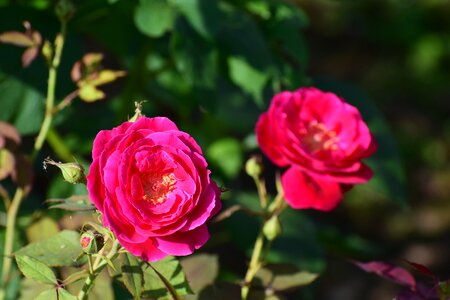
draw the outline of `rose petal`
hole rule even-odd
[[[325,180],[317,178],[303,172],[299,169],[291,166],[282,176],[281,180],[285,198],[290,206],[296,209],[306,209],[311,208],[324,211],[328,211],[334,209],[342,199],[342,192],[339,183]]]
[[[168,236],[155,238],[156,244],[159,249],[164,252],[179,256],[183,256],[192,254],[195,250],[199,248],[205,244],[209,238],[209,233],[205,224],[202,226],[198,227],[193,230],[180,233],[175,233]]]

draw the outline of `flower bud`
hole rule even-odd
[[[104,240],[102,235],[98,233],[91,231],[87,231],[82,234],[80,240],[80,244],[84,253],[89,254],[94,254],[98,252],[104,245]]]
[[[57,16],[62,22],[66,22],[70,20],[75,12],[75,8],[73,3],[69,0],[59,0],[56,4],[55,8],[55,12]]]
[[[277,215],[273,215],[268,221],[266,221],[263,227],[263,231],[264,235],[268,240],[272,241],[282,233],[282,229],[281,224]]]
[[[48,164],[54,165],[58,167],[61,171],[64,178],[67,182],[74,184],[81,183],[86,184],[86,178],[84,174],[84,170],[83,166],[78,163],[59,163],[54,161],[50,159],[46,159],[44,162],[44,167]]]
[[[261,156],[254,155],[246,162],[245,167],[246,173],[250,176],[255,179],[259,178],[262,172],[263,168],[261,161]]]

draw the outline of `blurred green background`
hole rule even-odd
[[[266,109],[274,93],[311,85],[337,93],[359,108],[380,145],[377,154],[368,161],[376,175],[370,183],[353,189],[339,208],[330,213],[289,210],[283,217],[284,235],[274,243],[270,261],[295,263],[303,269],[323,273],[313,285],[286,295],[286,299],[393,299],[399,287],[356,269],[348,260],[382,260],[402,265],[402,258],[426,265],[444,279],[450,276],[450,0],[300,0],[291,1],[197,0],[74,0],[75,12],[68,25],[67,42],[58,79],[57,98],[61,99],[77,87],[70,79],[71,66],[87,52],[101,52],[106,56],[102,66],[109,69],[126,70],[128,75],[105,87],[107,99],[87,104],[78,99],[56,117],[53,134],[36,163],[34,188],[21,210],[19,224],[23,230],[48,215],[60,228],[68,226],[62,211],[46,211],[45,199],[87,193],[83,187],[65,184],[54,170],[44,171],[40,162],[47,156],[63,161],[76,159],[88,165],[93,139],[99,130],[113,128],[134,115],[134,101],[146,100],[142,109],[146,116],[167,116],[195,138],[203,148],[217,182],[228,189],[222,196],[225,208],[237,203],[251,207],[259,205],[254,186],[243,170],[243,164],[251,154],[259,153],[253,132],[258,115]],[[46,64],[41,57],[24,70],[19,62],[23,49],[0,43],[0,119],[14,124],[24,137],[23,150],[30,150],[43,118],[47,75]],[[238,212],[225,221],[211,225],[212,239],[201,251],[220,254],[220,280],[236,280],[244,276],[247,259],[258,229],[257,219]],[[22,20],[28,20],[47,40],[53,40],[60,27],[51,0],[0,0],[0,32],[22,29]],[[275,167],[265,160],[266,174],[270,192],[274,192]],[[31,238],[29,233],[18,236],[17,245],[23,245]],[[12,183],[6,181],[1,184],[12,191]]]

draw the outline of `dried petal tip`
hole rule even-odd
[[[48,158],[44,161],[44,167],[45,169],[47,164],[48,164],[57,166],[61,171],[64,178],[67,182],[74,184],[83,183],[81,184],[86,184],[86,177],[84,173],[84,169],[83,166],[78,163],[62,163],[56,162]]]
[[[132,118],[129,119],[129,122],[135,122],[138,118],[143,116],[142,111],[142,104],[146,102],[145,100],[143,101],[138,102],[136,101],[134,102],[135,106],[135,113]]]

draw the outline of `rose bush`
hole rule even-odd
[[[205,223],[221,209],[220,192],[217,186],[210,178],[210,173],[200,148],[191,136],[179,130],[169,119],[161,117],[152,118],[140,117],[134,122],[126,122],[111,130],[103,130],[99,132],[94,141],[92,154],[93,160],[87,179],[87,185],[90,197],[97,208],[102,214],[102,220],[105,226],[109,227],[116,236],[123,247],[133,254],[147,261],[156,261],[168,255],[188,255],[206,243],[210,235]]]
[[[334,94],[311,87],[306,87],[293,92],[286,91],[275,95],[268,110],[260,116],[256,126],[256,133],[258,142],[263,152],[277,165],[281,167],[289,167],[281,179],[286,201],[294,208],[311,208],[328,211],[334,208],[340,202],[343,192],[350,188],[353,184],[367,182],[372,176],[372,170],[360,160],[373,154],[376,149],[376,143],[373,137],[357,109]]]

